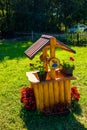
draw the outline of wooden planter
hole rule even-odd
[[[60,73],[61,72],[56,72],[56,79],[54,80],[49,79],[51,78],[47,78],[47,80],[42,82],[39,81],[38,78],[37,74],[35,73],[26,72],[26,76],[27,75],[32,87],[33,87],[36,101],[36,106],[38,110],[43,110],[45,106],[46,107],[51,107],[55,104],[60,103],[58,102],[65,103],[71,103],[71,95],[70,80],[73,80],[77,78],[73,77],[63,77],[65,76]],[[50,71],[48,74],[49,76]]]

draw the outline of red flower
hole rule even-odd
[[[20,100],[24,107],[29,110],[35,110],[36,108],[36,104],[34,94],[33,88],[23,87],[21,90],[21,96]]]
[[[71,89],[71,98],[72,100],[76,100],[79,101],[80,95],[80,93],[78,91],[76,86],[73,86]]]
[[[30,63],[30,66],[33,66],[35,64]]]
[[[72,57],[69,58],[71,59],[69,60],[74,61],[74,58]]]

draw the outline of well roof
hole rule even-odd
[[[35,43],[34,42],[32,46],[31,46],[24,52],[28,58],[32,59],[36,54],[46,46],[50,44],[50,39],[55,37],[48,35],[42,35]],[[72,49],[68,46],[62,42],[56,39],[56,43],[57,47],[61,48],[61,49],[74,53],[76,53],[75,50]]]

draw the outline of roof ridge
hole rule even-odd
[[[54,37],[50,35],[49,35],[42,35],[41,38],[49,39]]]

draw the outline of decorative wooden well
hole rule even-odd
[[[44,67],[47,72],[46,80],[40,82],[40,81],[38,77],[37,71],[33,72],[26,72],[26,76],[27,76],[30,83],[34,90],[34,93],[36,101],[36,105],[38,110],[43,110],[45,106],[46,107],[51,107],[56,104],[61,103],[71,103],[71,80],[75,80],[76,78],[73,76],[67,76],[61,73],[60,65],[59,61],[55,56],[55,48],[58,47],[62,49],[70,52],[74,53],[76,52],[69,47],[63,43],[57,40],[56,39],[55,37],[47,35],[42,35],[40,39],[38,40],[30,47],[25,51],[25,53],[31,60],[38,52],[38,51],[42,50],[42,56],[45,57],[44,62],[43,60]],[[49,63],[47,59],[48,56],[47,51],[48,47],[50,50],[50,52]],[[48,70],[48,64],[50,64],[50,70]]]

